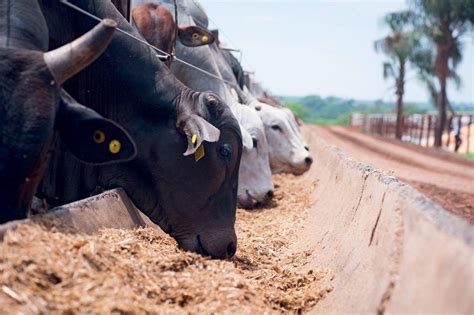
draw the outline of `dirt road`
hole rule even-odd
[[[321,137],[329,143],[345,151],[354,159],[371,165],[379,169],[387,171],[392,171],[394,175],[402,179],[448,210],[474,224],[474,162],[462,158],[446,152],[442,152],[396,141],[373,137],[342,127],[305,126],[305,132],[317,137]]]

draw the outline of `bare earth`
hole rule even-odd
[[[331,290],[332,273],[324,268],[308,268],[312,253],[304,250],[294,251],[287,250],[298,238],[299,231],[308,225],[311,196],[316,184],[304,177],[274,176],[277,186],[274,204],[266,209],[249,212],[238,209],[236,227],[239,243],[237,255],[232,260],[224,261],[213,260],[179,250],[172,238],[152,228],[133,230],[105,229],[94,235],[85,235],[55,227],[21,226],[16,231],[9,231],[0,245],[0,309],[2,314],[58,313],[67,314],[121,314],[232,313],[256,314],[290,312],[295,313],[304,312],[310,309]]]
[[[306,126],[304,130],[322,138],[330,144],[337,146],[350,155],[354,159],[386,171],[393,171],[393,174],[408,183],[434,201],[438,203],[451,212],[465,219],[474,225],[474,162],[468,160],[450,153],[421,147],[393,140],[388,140],[363,134],[345,127],[335,127]]]

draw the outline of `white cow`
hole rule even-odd
[[[280,173],[291,173],[296,175],[300,175],[309,170],[313,160],[309,152],[309,148],[305,142],[294,116],[290,110],[286,108],[277,108],[260,102],[245,89],[249,98],[253,98],[249,105],[256,110],[264,124],[265,132],[269,148],[270,165],[273,174]]]
[[[271,172],[269,160],[269,151],[263,123],[256,111],[248,106],[238,104],[231,107],[232,111],[243,128],[245,133],[248,133],[251,138],[251,147],[244,146],[241,161],[239,173],[238,202],[240,206],[249,209],[253,208],[272,198],[273,194],[274,186],[271,180]]]

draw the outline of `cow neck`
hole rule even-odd
[[[0,3],[0,47],[45,51],[48,51],[48,28],[37,1],[17,0],[2,0]]]
[[[222,52],[217,43],[210,44],[211,51],[213,54],[222,77],[226,80],[235,84],[233,87],[236,93],[240,102],[244,104],[249,104],[250,101],[245,94],[240,88],[231,68],[227,61],[223,55]]]

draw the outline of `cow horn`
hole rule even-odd
[[[44,54],[44,58],[45,62],[53,76],[56,83],[61,84],[86,67],[99,57],[106,49],[111,40],[117,24],[116,22],[110,19],[104,19],[90,31],[70,43]]]

